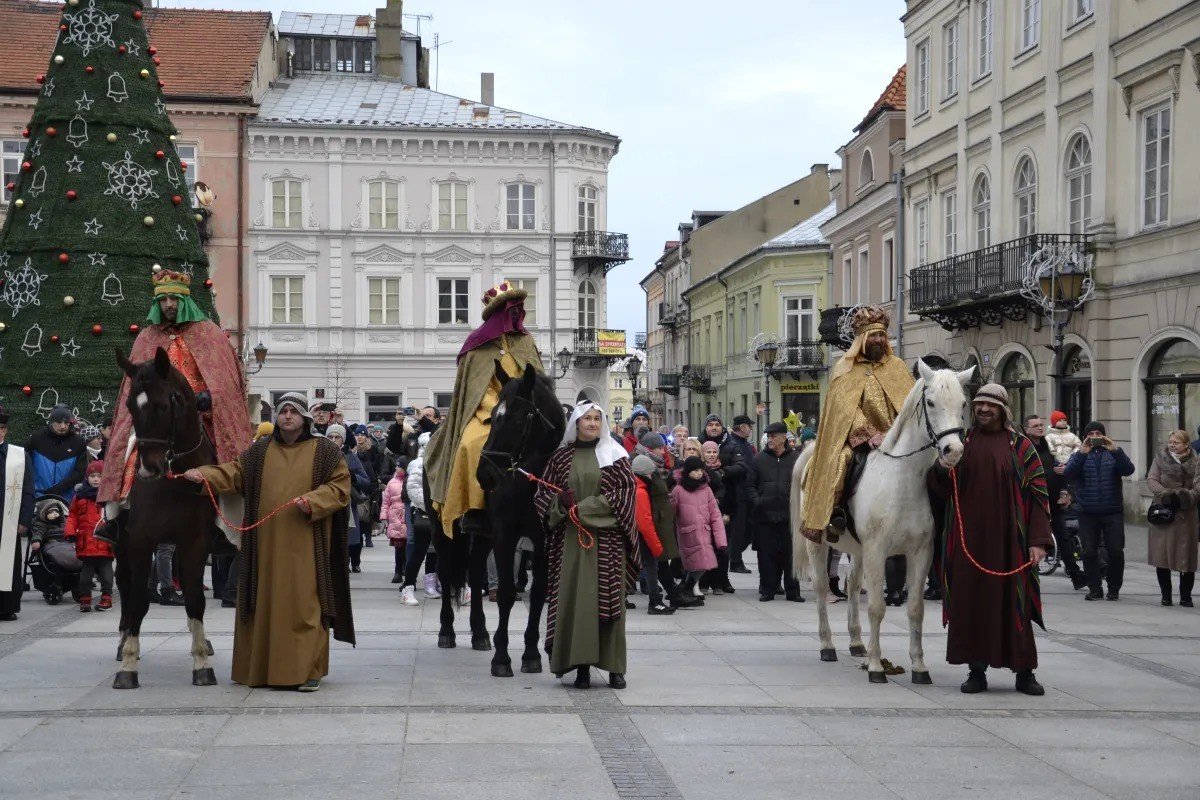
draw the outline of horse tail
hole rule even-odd
[[[815,441],[810,441],[803,449],[796,463],[791,476],[790,511],[794,573],[797,577],[807,575],[812,579],[810,559],[807,546],[808,541],[801,533],[803,526],[803,483],[807,467],[815,451]]]

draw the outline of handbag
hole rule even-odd
[[[1167,525],[1174,522],[1176,513],[1175,509],[1162,503],[1154,502],[1149,507],[1147,513],[1147,523],[1154,525]]]

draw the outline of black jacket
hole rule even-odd
[[[1051,510],[1058,511],[1061,507],[1056,504],[1060,491],[1066,487],[1065,477],[1054,472],[1055,459],[1047,441],[1043,438],[1039,440],[1030,439],[1040,459],[1044,470]]]
[[[720,453],[721,462],[728,468],[735,468],[732,473],[725,476],[727,484],[731,484],[735,489],[736,503],[750,502],[746,484],[746,475],[755,457],[755,451],[752,445],[746,440],[730,432],[721,448]]]
[[[752,504],[752,514],[755,521],[769,523],[787,522],[790,514],[790,496],[792,472],[799,455],[798,451],[789,448],[778,456],[768,448],[755,456],[750,469],[743,483]]]

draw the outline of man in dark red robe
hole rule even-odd
[[[987,690],[986,667],[1009,668],[1016,672],[1016,690],[1032,695],[1044,695],[1044,689],[1036,680],[1037,655],[1032,626],[1034,622],[1043,626],[1036,568],[1052,539],[1046,482],[1041,461],[1031,441],[1012,427],[1007,392],[1001,385],[987,384],[974,397],[975,426],[968,434],[962,459],[952,471],[937,463],[931,475],[936,490],[948,499],[942,562],[945,593],[942,622],[948,626],[947,662],[968,665],[971,672],[960,688],[966,694]]]

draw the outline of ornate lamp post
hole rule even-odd
[[[1074,312],[1093,297],[1095,287],[1092,274],[1094,256],[1090,251],[1088,240],[1071,236],[1070,240],[1046,244],[1033,253],[1026,262],[1021,294],[1042,314],[1053,329],[1053,373],[1053,405],[1058,408],[1062,402],[1063,355],[1065,332]]]
[[[556,355],[558,372],[555,379],[559,379],[564,378],[570,367],[573,356],[569,349],[564,346]]]
[[[247,376],[257,374],[262,368],[268,356],[268,349],[261,341],[253,348],[252,352],[255,364],[252,368],[247,361],[245,368],[245,373]]]
[[[641,359],[634,355],[629,358],[626,363],[626,370],[631,382],[632,406],[637,404],[638,379],[642,366]]]
[[[755,351],[755,358],[763,367],[765,415],[767,424],[770,424],[770,380],[778,354],[778,343],[773,341],[767,341],[757,347]]]

